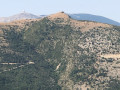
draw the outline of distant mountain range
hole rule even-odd
[[[120,26],[120,23],[118,22],[105,17],[96,15],[86,14],[68,14],[72,17],[71,18],[78,20],[83,20],[94,21],[104,23],[115,25]]]
[[[23,13],[18,14],[8,17],[2,17],[0,18],[0,22],[10,22],[15,20],[26,19],[35,19],[40,17],[41,16],[34,15],[30,13],[23,12]]]
[[[93,21],[97,22],[110,24],[120,26],[120,23],[118,22],[105,17],[96,15],[86,14],[69,14],[70,17],[77,20],[84,20]],[[41,18],[46,16],[48,15],[36,15],[29,13],[23,12],[19,14],[18,14],[8,17],[0,17],[0,22],[10,22],[15,20],[26,19],[34,19]]]

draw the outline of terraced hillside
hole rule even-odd
[[[0,73],[0,89],[3,90],[22,90],[20,89],[27,90],[119,90],[120,88],[119,83],[120,85],[120,72],[119,74],[120,69],[119,65],[120,59],[120,27],[107,24],[100,23],[88,21],[79,21],[71,19],[68,15],[63,12],[59,12],[61,13],[54,14],[44,18],[32,21],[28,23],[24,23],[20,26],[21,22],[18,23],[20,24],[15,26],[11,25],[6,25],[0,24],[0,51],[1,49],[0,56],[0,68],[1,66]],[[11,63],[17,63],[15,64],[9,64]]]

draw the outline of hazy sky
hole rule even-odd
[[[63,11],[67,13],[85,13],[97,15],[104,16],[106,17],[120,22],[120,0],[0,0],[0,17],[10,16],[21,12],[24,10],[27,12],[32,13],[37,15],[46,14],[44,15],[48,14],[57,13],[55,12]]]

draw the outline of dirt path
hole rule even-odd
[[[115,59],[120,58],[120,54],[105,54],[103,55],[100,56],[106,58],[111,58]]]
[[[5,65],[19,65],[20,64],[20,66],[15,67],[8,69],[6,69],[1,72],[0,73],[1,73],[14,70],[20,68],[27,66],[25,65],[35,64],[35,63],[30,61],[30,62],[22,64],[19,63],[0,63],[0,64]]]

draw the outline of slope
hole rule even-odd
[[[35,64],[30,65],[10,71],[0,73],[1,80],[0,85],[0,89],[19,90],[17,89],[44,90],[77,90],[81,89],[84,90],[92,89],[103,90],[112,90],[114,89],[119,90],[120,79],[119,66],[120,58],[112,58],[114,57],[108,58],[102,57],[102,55],[111,54],[117,55],[120,54],[120,27],[107,24],[100,23],[89,21],[79,21],[71,19],[69,15],[68,15],[63,12],[58,13],[54,14],[36,21],[28,25],[29,27],[22,29],[18,31],[15,27],[9,29],[5,27],[1,28],[2,32],[2,36],[8,44],[7,46],[1,46],[1,50],[10,49],[15,53],[11,53],[7,51],[1,52],[0,57],[0,62],[15,62],[23,64],[29,61],[35,62]],[[7,68],[13,67],[15,66],[7,66],[1,65],[1,71]],[[16,87],[11,87],[14,85]],[[12,58],[10,59],[6,57]],[[22,60],[21,57],[19,57],[22,56]]]
[[[40,53],[45,53],[46,60],[53,63],[53,64],[57,64],[56,67],[59,74],[59,78],[58,83],[62,88],[64,90],[64,89],[71,90],[80,89],[80,88],[84,90],[91,89],[109,89],[114,87],[109,85],[113,82],[116,86],[118,82],[119,84],[119,73],[116,73],[120,70],[119,67],[114,68],[114,67],[119,65],[119,57],[116,59],[113,58],[109,59],[104,58],[100,57],[102,54],[108,54],[110,53],[115,54],[119,54],[119,46],[120,48],[119,41],[120,31],[119,27],[114,26],[106,24],[98,23],[89,21],[77,21],[72,19],[67,15],[63,12],[62,12],[48,16],[48,18],[44,18],[42,23],[40,22],[34,25],[30,30],[25,33],[25,39],[32,44],[36,45],[37,47],[37,51]],[[57,56],[58,53],[61,56]],[[56,50],[60,50],[61,51],[56,51]],[[112,64],[111,68],[110,64]],[[116,87],[117,89],[120,87]],[[41,27],[43,28],[38,28]]]

